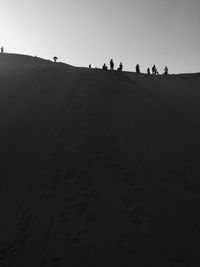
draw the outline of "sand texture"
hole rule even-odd
[[[128,72],[106,71],[95,69],[80,68],[28,56],[5,54],[0,56],[0,267],[99,267],[112,266],[129,267],[151,266],[165,267],[200,266],[200,74],[189,74],[162,76],[150,76]]]

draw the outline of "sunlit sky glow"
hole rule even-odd
[[[105,61],[106,65],[113,57],[116,68],[122,60],[125,70],[134,71],[136,63],[139,63],[143,72],[148,68],[155,64],[161,73],[165,65],[168,65],[170,73],[200,72],[200,36],[199,32],[200,24],[200,0],[0,0],[0,46],[4,46],[5,52],[12,53],[26,54],[51,59],[56,55],[59,61],[76,66],[87,66],[91,63],[93,67],[101,67]]]

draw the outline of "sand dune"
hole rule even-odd
[[[75,67],[28,56],[3,54],[0,58],[0,218],[0,267],[19,267],[111,266],[200,266],[199,244],[200,236],[200,139],[200,111],[199,98],[200,74],[192,74],[161,76],[151,76],[126,72],[107,71]]]

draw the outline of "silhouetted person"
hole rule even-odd
[[[138,63],[136,66],[136,73],[140,73],[140,67]]]
[[[118,70],[121,71],[122,71],[123,67],[122,61],[119,65],[119,66]]]
[[[91,64],[89,64],[89,68],[91,69]]]
[[[151,73],[150,72],[150,68],[147,69],[147,74],[150,75]]]
[[[104,65],[102,67],[103,70],[107,70],[108,68],[104,62]]]
[[[166,65],[164,69],[164,74],[167,75],[168,75],[168,67]]]
[[[4,53],[4,47],[2,45],[1,49],[1,53]]]
[[[155,64],[152,68],[152,74],[157,75],[158,74],[159,76],[159,72],[158,72],[156,67]]]
[[[113,70],[114,70],[114,63],[112,58],[110,61],[110,69]]]
[[[152,70],[152,74],[155,74],[155,67],[156,69],[155,65],[153,65]]]
[[[56,55],[53,59],[54,59],[54,62],[57,62],[58,57],[57,59]]]

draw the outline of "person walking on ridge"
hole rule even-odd
[[[152,74],[157,75],[159,75],[159,71],[158,73],[157,69],[155,65],[152,67]]]
[[[138,63],[136,66],[136,73],[140,73],[140,67]]]
[[[1,53],[4,53],[4,47],[2,45],[1,49]]]

